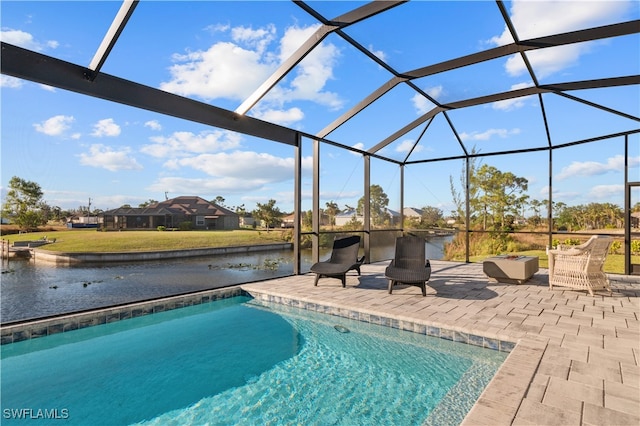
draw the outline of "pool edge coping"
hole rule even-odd
[[[16,324],[0,326],[0,346],[75,330],[134,318],[199,304],[208,303],[218,300],[239,296],[249,296],[239,285],[229,287],[205,290],[184,294],[137,302],[110,307],[96,309],[50,317],[43,319],[26,320]]]

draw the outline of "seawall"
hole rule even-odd
[[[273,243],[248,246],[238,246],[176,250],[169,250],[137,252],[62,252],[39,249],[33,249],[33,256],[37,262],[46,262],[55,264],[59,266],[67,266],[85,263],[129,262],[197,257],[214,255],[237,254],[244,254],[261,251],[282,250],[288,250],[292,249],[292,243]]]

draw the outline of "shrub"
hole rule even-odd
[[[166,229],[166,227],[161,225],[157,227],[157,230],[160,231],[165,231]]]
[[[184,221],[179,224],[179,228],[181,231],[185,231],[192,230],[192,222],[190,221]]]
[[[609,249],[609,253],[614,254],[618,253],[620,251],[622,244],[620,241],[613,241]]]
[[[632,240],[631,243],[631,252],[635,254],[640,254],[640,240]]]

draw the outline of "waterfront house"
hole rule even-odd
[[[100,215],[99,221],[102,228],[107,230],[144,229],[157,229],[160,225],[169,228],[204,230],[222,230],[239,229],[239,215],[225,208],[196,196],[181,196],[141,208],[122,207],[104,212]]]

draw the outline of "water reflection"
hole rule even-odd
[[[184,259],[139,262],[126,264],[97,264],[68,267],[59,267],[43,262],[23,260],[3,260],[0,287],[0,322],[3,323],[103,307],[249,282],[293,275],[293,252],[288,250],[222,255]],[[438,238],[427,241],[427,257],[431,259],[441,259],[445,239]],[[394,254],[394,246],[376,248],[376,259],[391,259]],[[301,270],[307,272],[312,264],[310,251],[302,251]],[[327,259],[329,252],[321,253],[321,260]]]
[[[5,322],[108,306],[194,291],[216,288],[249,281],[255,281],[291,275],[293,271],[292,251],[285,250],[258,252],[247,255],[227,255],[158,261],[140,262],[128,264],[98,264],[69,267],[59,267],[43,262],[23,260],[12,260],[4,263],[1,284],[1,299],[0,322]]]

